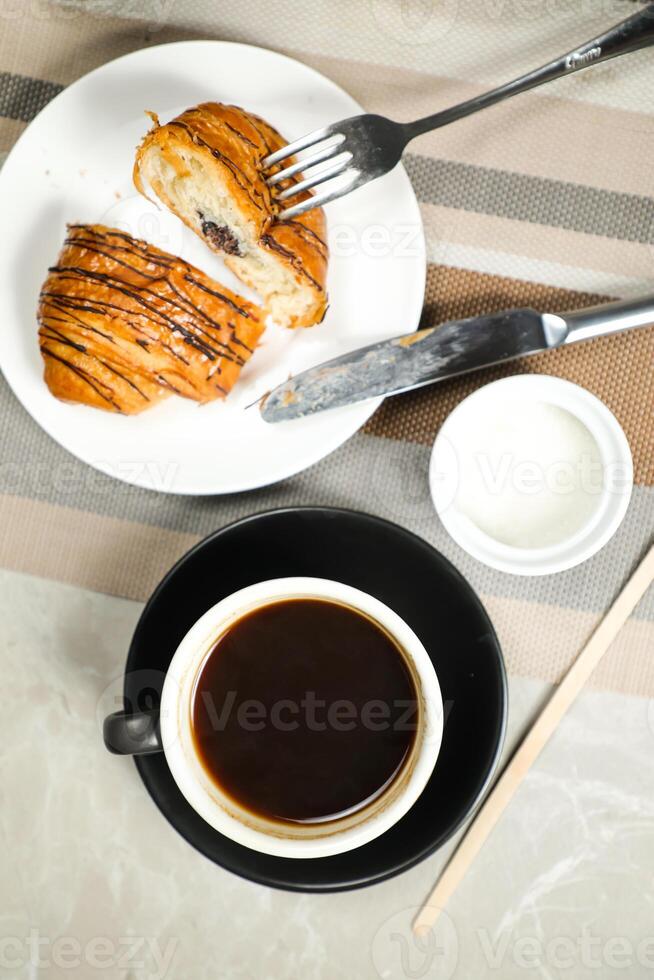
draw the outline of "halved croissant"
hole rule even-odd
[[[244,282],[259,292],[275,322],[288,327],[307,327],[321,321],[327,309],[326,283],[328,259],[324,211],[318,208],[291,220],[278,220],[276,203],[260,169],[263,157],[287,144],[277,131],[260,117],[234,106],[208,102],[189,109],[163,126],[151,112],[155,124],[137,150],[134,172],[135,185],[144,195],[148,188],[214,250],[224,255],[226,265]]]
[[[253,351],[264,328],[258,307],[239,297],[186,262],[114,228],[81,224],[69,226],[63,248],[41,291],[38,311],[40,349],[45,362],[45,380],[55,397],[127,414],[138,413],[172,392],[202,403],[227,396]]]

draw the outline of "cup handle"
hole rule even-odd
[[[103,726],[103,737],[106,748],[112,753],[120,755],[142,755],[151,754],[163,751],[163,746],[161,738],[159,710],[134,713],[130,712],[116,712],[106,717]]]

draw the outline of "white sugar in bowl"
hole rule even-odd
[[[496,570],[522,575],[543,575],[571,568],[595,554],[615,533],[627,510],[633,484],[633,464],[627,439],[615,416],[596,396],[577,385],[552,376],[522,375],[504,378],[478,389],[457,406],[443,424],[433,446],[429,475],[431,494],[438,516],[453,539],[472,556]]]

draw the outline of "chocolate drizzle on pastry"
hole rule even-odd
[[[312,277],[307,268],[300,260],[296,254],[288,248],[286,248],[270,234],[266,234],[261,238],[262,244],[286,258],[297,272],[309,280],[316,288],[321,289],[320,284]]]
[[[172,392],[203,403],[227,395],[255,347],[263,328],[257,307],[232,294],[191,265],[125,233],[102,226],[70,225],[57,265],[52,267],[41,292],[38,311],[40,348],[45,362],[45,381],[57,397],[127,414],[138,412]]]
[[[328,249],[327,243],[321,238],[313,228],[309,227],[299,219],[286,219],[280,222],[281,225],[289,226],[296,230],[307,242],[317,248],[324,257],[326,257]]]

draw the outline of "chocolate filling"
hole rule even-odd
[[[237,255],[241,255],[237,238],[227,225],[219,225],[212,221],[205,220],[204,215],[201,211],[197,211],[200,219],[203,234],[215,248],[219,249],[229,254]]]

